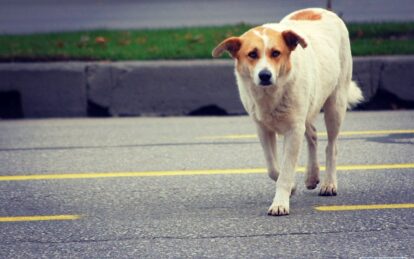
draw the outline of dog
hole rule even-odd
[[[269,23],[250,29],[239,37],[229,37],[217,45],[212,52],[212,57],[218,57],[227,51],[235,61],[235,74],[241,101],[245,109],[256,125],[258,135],[264,152],[268,174],[276,183],[276,192],[272,203],[268,211],[268,215],[277,216],[288,215],[290,210],[290,197],[296,188],[295,179],[295,170],[304,135],[308,145],[308,158],[305,184],[308,189],[315,189],[319,183],[319,165],[317,157],[317,131],[313,124],[319,112],[323,109],[328,138],[326,150],[326,174],[321,184],[319,195],[324,196],[336,196],[338,189],[336,170],[337,138],[347,109],[363,101],[362,93],[355,82],[351,80],[352,74],[352,58],[348,31],[343,21],[333,12],[318,8],[310,8],[296,11],[287,15],[278,23]],[[276,158],[276,141],[279,134],[284,136],[282,161],[279,168]]]

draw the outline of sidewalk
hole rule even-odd
[[[234,76],[233,60],[193,60],[191,61],[158,61],[136,62],[68,62],[46,63],[0,63],[0,118],[24,117],[28,118],[106,116],[162,116],[185,115],[204,115],[246,114],[239,99]],[[354,57],[354,77],[363,91],[366,100],[371,100],[377,93],[386,93],[407,102],[414,102],[414,56],[383,56],[379,57]]]

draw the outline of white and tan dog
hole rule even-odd
[[[295,169],[304,134],[307,140],[309,152],[305,185],[309,189],[315,189],[319,182],[319,167],[317,157],[317,135],[313,122],[323,107],[328,137],[328,144],[326,150],[326,173],[320,189],[320,195],[327,196],[337,195],[336,158],[336,142],[347,107],[359,103],[363,99],[361,91],[351,79],[352,73],[352,59],[348,31],[342,20],[332,12],[317,7],[294,12],[288,15],[279,23],[266,24],[251,29],[239,37],[230,37],[219,44],[212,52],[213,57],[217,57],[226,51],[235,59],[235,72],[241,100],[246,110],[257,125],[257,130],[265,155],[269,176],[276,181],[276,192],[273,202],[268,211],[268,215],[289,215],[289,198],[295,187]],[[280,170],[276,160],[276,134],[284,135],[283,156]]]

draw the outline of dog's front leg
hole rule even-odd
[[[276,133],[268,130],[264,126],[257,123],[257,128],[258,136],[260,140],[264,153],[267,166],[268,174],[271,179],[275,181],[277,181],[277,180],[279,173],[277,162],[276,153]]]
[[[285,134],[284,140],[283,155],[281,170],[279,177],[276,183],[276,192],[274,197],[273,202],[268,211],[268,215],[276,216],[289,215],[289,204],[290,196],[295,186],[295,170],[298,157],[300,151],[305,129],[304,127],[296,127]]]

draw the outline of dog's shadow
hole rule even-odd
[[[384,136],[370,137],[366,138],[366,141],[373,142],[375,142],[383,144],[414,144],[414,134],[410,134],[391,134]]]

